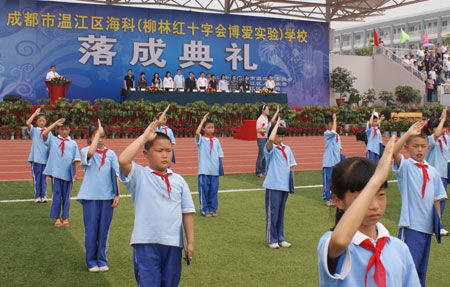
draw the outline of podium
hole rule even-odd
[[[57,99],[62,97],[65,98],[66,93],[71,83],[72,82],[69,82],[61,84],[52,83],[51,81],[45,81],[46,85],[48,89],[50,101],[50,104],[55,104]]]

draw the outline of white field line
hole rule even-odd
[[[266,189],[264,188],[252,188],[250,189],[238,189],[220,190],[217,192],[222,193],[226,193],[243,192],[258,191],[262,191]],[[17,199],[15,200],[0,200],[0,203],[13,203],[30,202],[34,202],[34,199]],[[302,186],[295,186],[295,189],[300,189],[317,188],[321,188],[324,186],[322,185],[306,185]],[[126,194],[124,195],[120,195],[121,198],[127,198],[132,196],[130,194]],[[390,180],[387,182],[392,183],[397,182],[397,180]],[[71,200],[76,200],[76,197],[71,197]],[[198,194],[198,192],[191,192],[191,194]],[[48,199],[49,202],[53,199]]]

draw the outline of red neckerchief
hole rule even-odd
[[[388,238],[389,237],[383,237],[378,239],[376,243],[376,248],[373,244],[370,239],[366,239],[360,243],[360,246],[366,249],[374,252],[370,258],[367,267],[365,277],[365,286],[367,286],[367,276],[370,269],[375,265],[375,270],[373,278],[374,278],[375,282],[378,287],[386,287],[386,272],[381,260],[380,256],[383,249]]]
[[[373,138],[375,138],[378,134],[377,130],[379,129],[375,128],[374,129],[374,133]]]
[[[156,175],[161,177],[161,179],[162,179],[166,182],[168,195],[169,197],[169,201],[171,198],[170,194],[171,190],[170,181],[169,182],[168,176],[172,174],[172,173],[161,174],[157,172],[153,171],[152,173]]]
[[[445,135],[442,136],[446,145],[447,145],[447,141]]]
[[[338,143],[339,137],[338,139],[338,134],[336,132],[336,143]]]
[[[214,136],[209,136],[203,135],[203,137],[211,139],[210,140],[210,157],[212,153],[213,143]]]
[[[97,153],[102,154],[102,158],[101,163],[99,168],[100,170],[101,166],[103,166],[105,161],[106,155],[106,154],[108,150],[107,148],[102,149],[104,150],[96,149],[96,151]]]
[[[42,135],[45,130],[46,129],[41,129],[40,132],[40,136],[38,137],[42,138]]]
[[[427,165],[425,164],[415,163],[418,167],[422,168],[423,176],[422,196],[422,198],[424,198],[425,190],[426,189],[427,181],[430,181],[430,179],[427,172]]]
[[[63,157],[65,145],[65,141],[70,141],[70,139],[65,139],[61,137],[58,134],[57,138],[61,140],[60,146],[61,148],[61,157]]]
[[[168,134],[167,131],[167,127],[163,127],[164,130],[166,135]]]
[[[438,141],[440,145],[441,153],[443,153],[443,147],[441,139],[438,139]]]
[[[288,160],[286,152],[284,151],[285,147],[284,144],[283,146],[279,147],[281,146],[276,146],[276,148],[280,150],[282,153],[284,158],[285,158],[287,164],[288,162]]]

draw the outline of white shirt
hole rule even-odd
[[[48,81],[53,79],[55,77],[60,75],[55,71],[56,72],[50,71],[49,71],[46,76],[46,80]]]
[[[424,51],[420,49],[418,49],[416,53],[418,57],[424,57]]]
[[[432,78],[434,80],[436,80],[436,72],[434,70],[430,70],[429,72],[429,76],[430,74]]]
[[[219,83],[219,87],[218,89],[222,91],[227,91],[228,89],[228,82],[225,80],[220,80]]]
[[[203,77],[203,78],[201,77],[197,79],[197,86],[198,88],[202,87],[207,88],[208,84],[208,83],[207,79]]]
[[[265,84],[265,87],[268,89],[273,89],[275,88],[275,84],[274,80],[267,80]]]
[[[174,88],[174,83],[172,77],[165,77],[163,81],[163,88]]]

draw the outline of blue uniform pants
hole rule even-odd
[[[110,207],[114,200],[82,200],[83,210],[86,257],[86,264],[88,268],[98,266],[100,267],[107,266],[107,251],[109,232],[112,220],[114,208]]]
[[[216,212],[218,207],[218,198],[219,180],[219,176],[205,175],[202,174],[198,176],[198,187],[199,191],[200,211],[203,216],[204,215],[210,212]]]
[[[444,198],[440,200],[440,206],[441,222],[441,226],[439,227],[444,228],[442,220],[445,207],[446,201],[447,199]],[[444,186],[445,191],[447,191],[448,179],[446,178],[441,178],[442,181]]]
[[[70,198],[72,186],[72,182],[52,177],[52,193],[53,193],[51,209],[50,213],[50,217],[56,219],[61,217],[61,218],[65,219],[69,218],[70,202]],[[62,210],[62,216],[61,213],[61,208]]]
[[[374,163],[378,164],[378,162],[380,158],[381,157],[377,154],[371,151],[367,151],[366,154],[366,158],[374,162]]]
[[[172,147],[172,163],[176,163],[174,150]]]
[[[424,233],[403,227],[399,229],[398,238],[405,242],[409,249],[413,259],[422,287],[426,287],[425,286],[427,267],[430,251],[431,239],[432,235]]]
[[[266,189],[265,203],[266,211],[266,239],[269,244],[281,242],[285,241],[284,236],[284,217],[285,207],[289,192],[276,190]]]
[[[322,171],[323,179],[323,192],[322,199],[325,200],[330,200],[332,199],[330,189],[331,182],[331,178],[333,167],[323,167]]]
[[[181,275],[181,266],[182,248],[157,244],[135,244],[133,247],[133,258],[135,277],[139,287],[177,287],[179,283]]]
[[[257,141],[258,151],[258,155],[256,163],[256,175],[264,175],[265,173],[266,166],[264,154],[264,145],[266,144],[267,140],[266,138],[258,138]]]
[[[47,182],[46,180],[47,176],[43,174],[43,172],[46,166],[45,164],[41,164],[33,162],[31,163],[33,178],[34,188],[35,192],[34,197],[35,199],[40,197],[42,198],[46,196]]]

